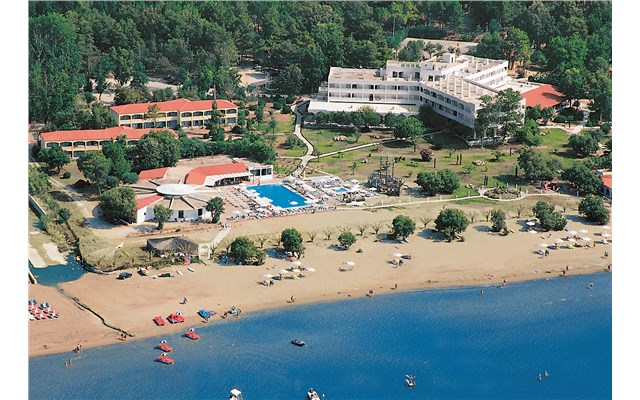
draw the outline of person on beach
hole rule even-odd
[[[395,283],[394,290],[397,289],[398,285],[399,284]]]
[[[368,295],[370,296],[368,297],[373,297],[374,293],[372,289],[370,289]]]
[[[480,295],[483,296],[484,295],[484,291],[482,290],[480,290]]]
[[[593,284],[594,283],[590,282],[589,287],[591,290],[593,288]]]
[[[188,298],[184,297],[183,302],[183,304],[187,304],[187,299]]]
[[[542,374],[539,373],[538,377],[538,381],[541,381],[542,379]]]
[[[608,257],[608,252],[604,252],[604,256],[605,258]]]
[[[290,303],[294,303],[295,301],[295,297],[293,296],[291,296],[290,301]]]

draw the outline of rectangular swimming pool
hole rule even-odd
[[[306,205],[306,199],[283,185],[279,184],[268,184],[264,185],[247,186],[247,190],[256,192],[260,197],[270,199],[272,205],[278,207],[285,209],[299,207]]]

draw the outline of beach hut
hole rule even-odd
[[[147,242],[147,250],[157,255],[180,253],[186,255],[197,256],[198,254],[199,245],[192,241],[183,237],[166,237],[168,238],[148,239]]]

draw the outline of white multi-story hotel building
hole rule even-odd
[[[389,113],[409,115],[417,114],[421,105],[425,104],[432,107],[434,111],[469,128],[473,128],[477,112],[481,107],[481,96],[495,94],[502,90],[509,88],[522,92],[534,89],[541,85],[511,80],[507,73],[508,65],[507,60],[495,60],[465,55],[457,56],[451,52],[420,62],[387,61],[385,68],[375,69],[359,69],[331,67],[327,82],[320,87],[317,97],[309,103],[309,113],[333,111],[355,111],[364,104],[370,106],[383,115]],[[520,102],[523,112],[526,102],[523,98]]]

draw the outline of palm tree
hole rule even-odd
[[[214,197],[207,202],[205,209],[213,214],[212,221],[213,223],[217,223],[220,218],[220,214],[224,213],[223,199],[220,197]]]

